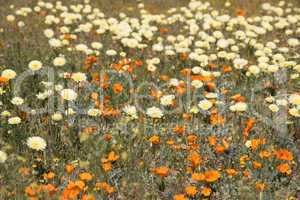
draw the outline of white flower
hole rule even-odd
[[[60,94],[63,99],[65,100],[72,101],[76,99],[77,98],[77,94],[74,90],[70,89],[63,89]]]
[[[201,108],[203,110],[209,110],[213,105],[209,100],[203,99],[205,100],[201,100],[198,104],[199,108]]]
[[[43,151],[46,147],[47,146],[46,141],[42,138],[38,136],[32,136],[34,137],[29,137],[27,140],[27,146],[32,149],[35,150],[39,151]]]
[[[178,79],[172,78],[171,80],[170,78],[169,84],[172,86],[176,87],[180,84]]]
[[[95,117],[100,115],[101,113],[102,112],[98,109],[92,108],[93,109],[89,109],[87,113],[90,117],[91,116]]]
[[[15,16],[13,15],[8,15],[7,14],[6,19],[8,22],[12,22],[15,21]]]
[[[274,97],[270,96],[268,97],[266,97],[265,100],[266,102],[271,103],[275,100]]]
[[[12,117],[8,119],[8,123],[13,125],[21,123],[21,118],[17,117]]]
[[[289,114],[295,117],[300,117],[300,111],[296,108],[292,108],[290,109],[289,110]]]
[[[72,115],[76,114],[76,110],[75,112],[72,108],[68,108],[65,112],[65,115]]]
[[[247,105],[247,104],[243,102],[239,102],[231,106],[230,107],[231,112],[232,111],[241,112],[246,111],[248,106]]]
[[[279,69],[280,68],[276,65],[269,65],[267,68],[268,72],[274,73],[278,71]]]
[[[64,66],[66,63],[66,59],[62,56],[58,57],[56,57],[53,61],[53,65],[56,66]]]
[[[200,89],[203,85],[203,82],[199,80],[193,80],[191,83],[192,86],[198,89],[199,87]]]
[[[276,102],[277,105],[286,106],[288,104],[287,100],[283,99],[280,99],[276,100]]]
[[[228,47],[229,45],[229,44],[228,40],[224,39],[219,39],[217,42],[217,46],[224,49]]]
[[[151,64],[150,64],[148,65],[147,66],[147,70],[151,72],[152,72],[156,71],[157,67],[155,65]]]
[[[0,163],[5,163],[5,162],[7,159],[7,155],[4,151],[0,151]]]
[[[52,38],[54,35],[54,31],[51,29],[48,29],[44,30],[44,35],[48,38]]]
[[[290,38],[290,40],[289,38],[287,42],[289,46],[294,47],[299,45],[300,43],[298,39],[294,38]]]
[[[24,101],[21,97],[14,97],[11,101],[12,104],[17,105],[21,105],[25,102]]]
[[[247,140],[245,143],[245,146],[248,148],[250,148],[252,144],[251,140]]]
[[[36,71],[42,68],[43,64],[39,61],[37,60],[33,60],[35,61],[31,61],[28,66],[32,71]]]
[[[160,102],[162,105],[167,106],[172,105],[175,98],[175,95],[165,95],[161,97]]]
[[[269,104],[269,109],[273,112],[278,112],[279,111],[279,107],[275,104],[271,104],[270,106]]]
[[[114,50],[111,49],[106,51],[106,55],[110,56],[114,56],[118,53]]]
[[[135,119],[139,118],[138,117],[137,114],[137,110],[135,106],[128,105],[124,107],[123,110],[125,113]]]
[[[152,118],[161,118],[163,117],[163,113],[162,110],[156,107],[150,107],[152,108],[148,108],[146,112],[147,115]]]
[[[16,76],[17,75],[15,71],[10,69],[6,69],[2,71],[1,76],[8,79],[14,79]]]
[[[97,49],[102,49],[103,46],[102,43],[98,42],[94,42],[91,44],[92,48]]]
[[[10,115],[12,114],[8,111],[6,110],[1,112],[1,116],[6,117],[12,116]]]
[[[57,48],[62,46],[62,42],[58,39],[52,38],[49,40],[49,45],[52,47]]]
[[[289,101],[289,102],[295,105],[300,105],[300,95],[296,94],[292,94],[291,96],[290,94]]]
[[[252,74],[256,75],[260,73],[260,68],[259,67],[255,65],[251,65],[248,69],[248,71]]]
[[[191,113],[196,114],[199,112],[199,108],[197,106],[193,106],[190,110]]]
[[[57,112],[58,113],[54,113],[51,117],[52,120],[55,121],[60,121],[63,117],[61,113]]]
[[[77,72],[78,73],[73,73],[71,77],[75,82],[79,82],[86,81],[87,77],[86,77],[85,73]]]
[[[233,62],[235,68],[238,69],[244,69],[242,68],[248,64],[248,61],[244,59],[240,58],[236,58]]]
[[[88,47],[84,44],[80,44],[76,45],[75,49],[78,51],[85,52],[87,51]]]

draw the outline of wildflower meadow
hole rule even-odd
[[[0,0],[0,200],[300,200],[300,0],[91,0]]]

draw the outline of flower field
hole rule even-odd
[[[115,0],[63,0],[9,0],[0,4],[0,200],[253,200],[300,200],[300,2],[296,0],[283,1],[271,0],[231,0],[225,1],[205,0]]]

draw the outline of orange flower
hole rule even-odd
[[[185,130],[185,127],[183,126],[177,125],[173,128],[173,132],[177,134],[181,134],[180,135],[184,134]]]
[[[110,194],[114,192],[115,192],[115,191],[114,187],[111,186],[105,182],[98,182],[100,183],[96,183],[95,188],[96,190],[100,190],[101,189],[105,191]]]
[[[261,182],[258,182],[258,184],[257,182],[255,186],[257,190],[262,191],[266,188],[266,184]]]
[[[70,181],[63,192],[61,198],[62,200],[77,199],[80,193],[84,188],[85,187],[85,183],[82,181],[74,181],[76,182]]]
[[[254,169],[258,169],[262,168],[262,164],[260,162],[254,161],[252,163]]]
[[[276,151],[275,154],[277,158],[277,159],[290,161],[293,160],[293,156],[292,153],[285,149],[280,149]]]
[[[71,173],[74,171],[75,167],[71,164],[67,164],[65,167],[66,172],[70,174]]]
[[[205,179],[205,175],[202,173],[193,173],[191,177],[193,179],[191,180],[198,181],[204,181]]]
[[[113,151],[111,151],[108,155],[108,160],[111,161],[115,161],[119,159],[119,156]]]
[[[91,195],[84,194],[86,195],[83,195],[81,200],[96,200],[94,196],[95,195],[89,194]]]
[[[186,194],[192,197],[194,197],[197,193],[198,191],[196,187],[194,186],[187,186],[185,189]]]
[[[228,66],[224,65],[226,66],[223,66],[222,71],[224,73],[228,73],[232,71],[232,67]]]
[[[236,15],[239,16],[246,16],[246,11],[243,9],[241,8],[236,10]]]
[[[216,145],[215,148],[215,152],[218,153],[224,153],[225,149],[226,150],[224,146],[220,145]]]
[[[47,191],[50,196],[52,196],[57,190],[57,188],[55,186],[51,184],[46,184],[48,185],[43,185],[43,190]]]
[[[238,102],[245,102],[246,101],[245,97],[240,94],[236,94],[230,97],[230,98],[235,101]]]
[[[104,164],[103,162],[102,167],[105,172],[108,172],[112,170],[112,164],[109,162],[105,163]]]
[[[86,172],[79,174],[79,178],[83,181],[90,181],[93,177],[90,173]]]
[[[104,133],[103,138],[105,141],[110,141],[112,138],[113,137],[109,134],[105,134]]]
[[[290,175],[291,173],[292,172],[290,167],[288,163],[284,163],[277,166],[277,171],[284,174]]]
[[[199,166],[201,162],[201,158],[199,154],[196,152],[191,152],[188,157],[188,159],[191,163],[193,167],[195,167]]]
[[[245,165],[247,160],[248,161],[250,159],[248,155],[242,155],[240,158],[240,163],[241,167],[244,167]]]
[[[249,133],[253,127],[255,123],[255,120],[253,119],[249,119],[246,124],[246,126],[243,131],[244,139],[246,139],[248,137]]]
[[[173,200],[188,200],[188,198],[186,198],[184,194],[176,194],[178,195],[174,195]]]
[[[230,168],[231,169],[226,169],[226,173],[230,176],[236,176],[238,172],[234,169]]]
[[[225,118],[218,114],[212,114],[210,117],[210,123],[213,125],[219,125],[217,124],[224,126],[225,122]]]
[[[201,191],[201,194],[206,197],[210,196],[212,192],[212,189],[208,187],[204,187]]]
[[[34,187],[29,186],[25,188],[25,192],[28,196],[32,197],[36,195],[36,191],[32,188]]]
[[[211,170],[207,171],[204,173],[205,179],[207,182],[213,182],[217,181],[220,177],[220,173],[216,170]]]
[[[261,158],[267,158],[271,156],[271,153],[269,151],[265,150],[264,150],[260,152],[259,155]]]
[[[118,83],[116,83],[113,85],[113,89],[114,93],[118,94],[122,92],[123,91],[123,87],[122,84]]]
[[[263,144],[261,139],[254,139],[252,140],[251,141],[251,149],[255,151],[261,144]]]
[[[54,178],[55,174],[52,172],[48,172],[50,173],[46,173],[44,174],[44,178],[50,180]]]
[[[159,167],[155,168],[153,170],[154,173],[162,177],[164,177],[168,176],[169,172],[169,168],[164,166]]]
[[[156,135],[152,136],[149,140],[152,144],[159,144],[160,140],[160,137]]]
[[[0,85],[2,85],[7,84],[7,83],[9,80],[7,78],[0,76]]]
[[[30,169],[25,167],[21,167],[18,171],[22,176],[28,176],[30,173]]]
[[[243,173],[244,177],[251,178],[251,172],[247,170],[243,171]]]
[[[215,146],[217,142],[217,139],[215,135],[213,136],[209,136],[208,140],[210,145],[213,146]]]

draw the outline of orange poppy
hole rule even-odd
[[[193,173],[191,177],[192,180],[197,181],[204,181],[206,177],[205,176],[203,173]]]
[[[194,168],[200,165],[201,161],[201,159],[200,155],[196,152],[191,152],[188,157],[188,159],[191,163]]]
[[[221,176],[219,172],[216,170],[211,170],[204,172],[205,180],[208,182],[213,182],[217,181],[220,177]]]
[[[101,189],[105,191],[110,194],[114,192],[115,192],[115,191],[114,187],[113,187],[108,184],[104,182],[100,182],[95,184],[95,189],[97,190],[101,190]]]
[[[275,154],[277,159],[290,161],[293,160],[293,154],[289,151],[285,149],[280,149],[276,151]]]
[[[198,191],[196,187],[194,186],[187,186],[185,189],[185,191],[188,196],[195,197],[195,195],[196,195]]]
[[[105,163],[104,164],[103,162],[102,167],[105,172],[108,172],[112,170],[112,164],[109,162]]]
[[[9,80],[7,78],[0,76],[0,85],[2,85],[6,84]]]
[[[201,191],[201,194],[206,197],[210,196],[212,192],[212,189],[208,187],[204,187]]]
[[[252,164],[254,169],[258,169],[262,168],[263,164],[262,166],[262,163],[255,161],[253,161]]]
[[[184,194],[176,194],[178,195],[174,195],[173,200],[188,200],[188,198],[186,198]]]
[[[113,151],[111,151],[108,155],[108,160],[111,161],[115,161],[119,159],[119,156]]]
[[[164,177],[168,176],[169,172],[169,168],[164,166],[159,167],[155,168],[152,170],[155,174],[156,174],[162,177]]]
[[[277,169],[278,172],[285,174],[290,175],[292,171],[289,164],[288,163],[285,163],[278,165],[276,169]]]
[[[234,169],[230,168],[228,169],[226,169],[226,173],[230,176],[236,176],[238,172]]]
[[[255,186],[257,190],[261,191],[265,190],[266,186],[266,184],[261,182],[258,182],[258,184],[257,182]]]
[[[113,85],[113,89],[114,93],[119,94],[123,91],[123,87],[122,84],[118,83],[116,83]]]
[[[85,172],[80,174],[79,175],[80,180],[84,181],[88,181],[92,180],[93,177],[92,174],[88,173],[89,172]]]
[[[156,135],[152,136],[149,140],[152,144],[159,144],[160,140],[160,137]]]
[[[66,172],[70,174],[71,173],[74,171],[75,167],[71,164],[67,164],[65,167]]]

